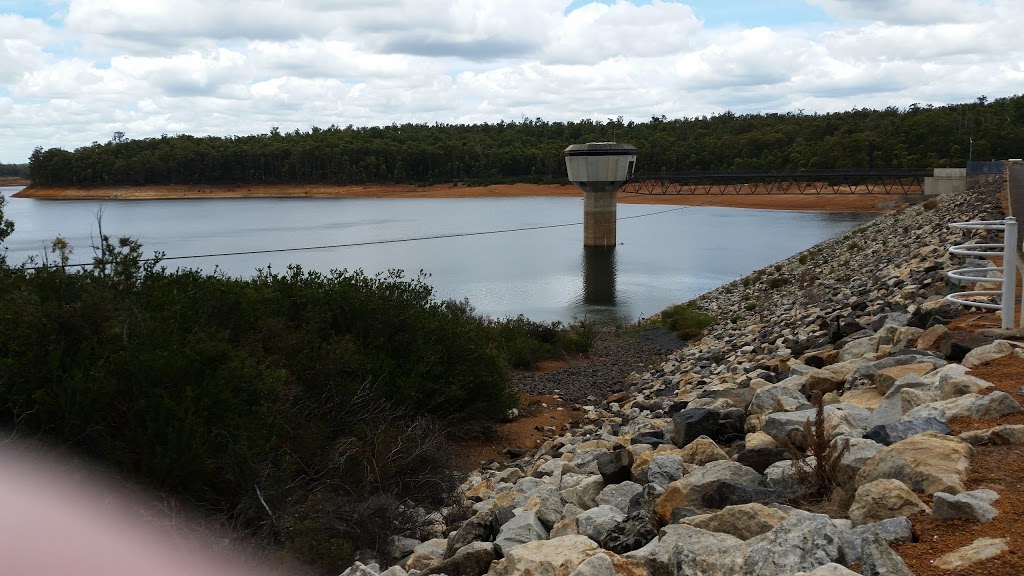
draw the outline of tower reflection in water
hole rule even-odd
[[[583,251],[583,292],[580,304],[599,308],[614,307],[616,303],[616,263],[614,247],[585,247]]]

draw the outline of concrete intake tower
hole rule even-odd
[[[638,149],[634,145],[609,142],[593,142],[585,144],[572,144],[564,150],[569,180],[584,191],[584,246],[614,248],[616,244],[616,196],[619,189],[627,182],[634,172]]]

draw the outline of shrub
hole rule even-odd
[[[806,420],[802,430],[791,438],[784,439],[783,446],[789,453],[799,482],[803,485],[812,487],[814,491],[813,497],[821,501],[829,500],[837,489],[842,488],[846,480],[840,476],[840,463],[849,449],[849,443],[832,443],[832,431],[825,422],[823,397],[819,391],[815,391],[810,401],[816,409],[814,421]],[[814,464],[807,463],[806,456],[814,456]]]
[[[806,265],[808,261],[808,254],[806,253],[802,253],[798,258],[798,262],[802,265]]]
[[[716,320],[713,316],[697,310],[693,304],[680,304],[666,309],[661,312],[661,321],[664,326],[675,331],[678,337],[683,340],[690,340],[701,336],[704,329],[712,325]]]
[[[407,280],[398,272],[373,277],[342,271],[322,274],[291,267],[284,275],[265,271],[247,281],[188,270],[169,272],[141,259],[141,247],[132,240],[101,237],[102,249],[93,269],[82,271],[0,269],[0,423],[18,434],[56,443],[102,464],[126,478],[187,501],[252,534],[271,538],[280,549],[336,574],[355,548],[381,546],[383,530],[406,531],[410,506],[433,507],[455,497],[446,437],[453,424],[481,426],[516,405],[502,351],[484,323],[466,308],[435,301],[422,278]]]
[[[749,311],[753,311],[757,309],[758,305],[756,302],[748,302],[744,307],[745,310],[749,312]]]
[[[767,286],[771,289],[777,289],[783,287],[789,283],[789,278],[784,276],[779,276],[768,279]]]

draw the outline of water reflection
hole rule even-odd
[[[616,303],[616,264],[614,247],[583,247],[583,285],[582,304],[589,306],[604,307],[614,307]]]

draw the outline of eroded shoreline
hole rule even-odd
[[[407,185],[373,185],[351,186],[313,185],[267,185],[255,186],[233,185],[205,186],[177,185],[130,187],[80,188],[28,186],[13,197],[53,200],[130,200],[185,199],[272,198],[385,198],[408,199],[529,197],[569,197],[582,198],[582,193],[574,186],[554,184],[517,184],[474,187],[444,184],[426,187]],[[712,195],[704,194],[682,195],[634,195],[620,192],[617,202],[627,204],[694,205],[762,209],[822,211],[879,212],[913,200],[915,196],[874,194],[802,194]]]

